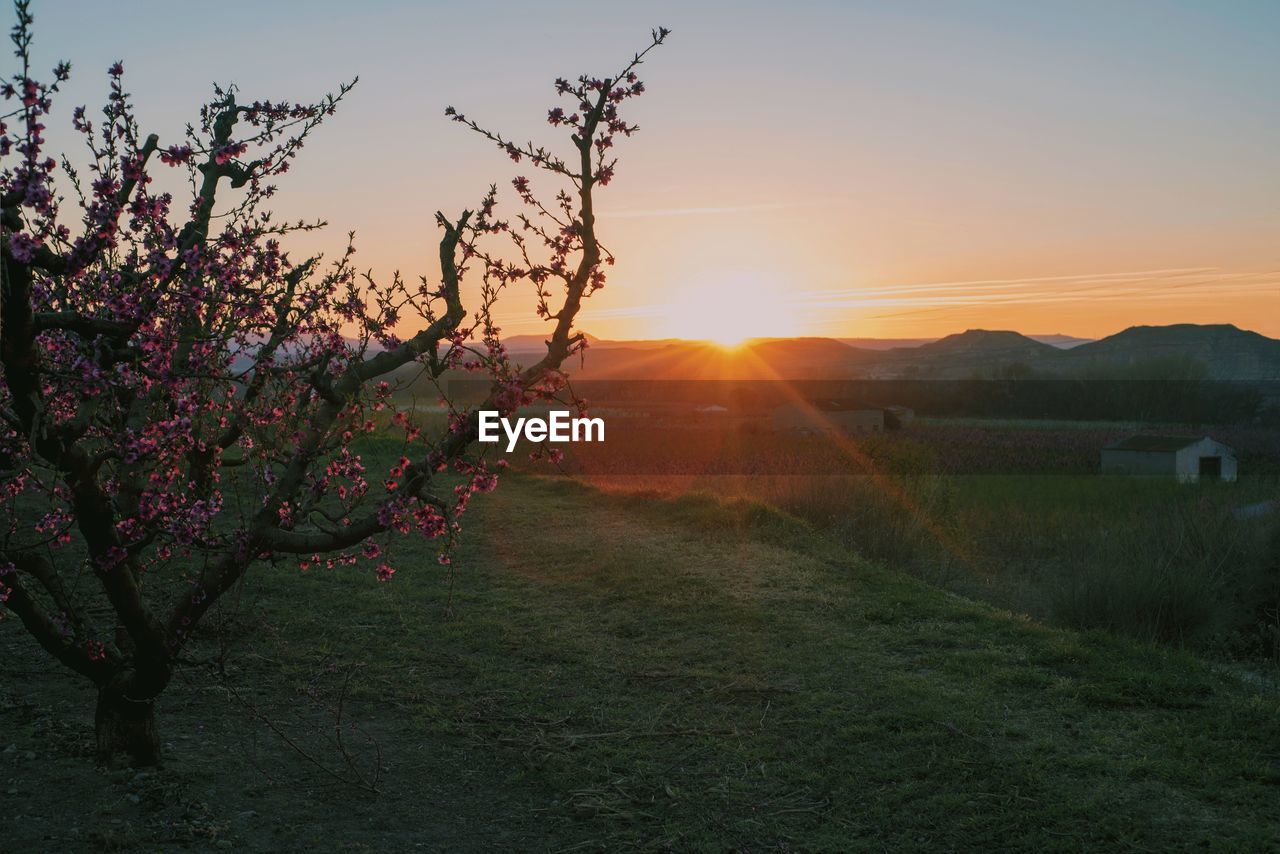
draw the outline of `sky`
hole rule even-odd
[[[926,337],[978,327],[1099,337],[1135,324],[1230,323],[1280,338],[1280,4],[1271,0],[1001,2],[654,2],[623,4],[564,2],[241,2],[36,0],[36,56],[41,66],[69,58],[74,72],[54,116],[65,127],[74,104],[102,104],[107,65],[120,58],[145,128],[174,143],[216,81],[237,83],[246,99],[310,100],[358,74],[360,83],[282,181],[276,208],[284,216],[326,219],[328,232],[298,239],[296,254],[341,250],[347,231],[356,230],[360,263],[377,273],[437,276],[435,212],[472,208],[488,186],[529,172],[442,115],[447,104],[521,139],[568,146],[545,122],[556,76],[607,75],[646,43],[651,27],[666,26],[674,33],[641,69],[649,91],[629,111],[642,132],[619,146],[619,177],[597,197],[601,237],[618,258],[607,287],[590,300],[579,325],[604,338],[689,337],[729,341],[748,336]],[[498,312],[509,333],[541,332],[528,295],[515,293]]]

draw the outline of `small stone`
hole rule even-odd
[[[17,795],[20,791],[16,788],[13,787],[6,789],[6,795]]]
[[[136,794],[131,793],[126,797],[131,803],[135,804],[139,804],[141,801],[141,797]]]
[[[229,849],[233,848],[233,843],[230,841],[225,839],[221,839],[216,841],[216,847],[220,849]]]
[[[36,759],[36,755],[34,751],[28,751],[24,753],[23,758],[28,761],[33,761]]]

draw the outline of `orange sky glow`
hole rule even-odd
[[[280,214],[326,218],[331,228],[297,240],[297,253],[340,250],[346,231],[356,229],[360,263],[378,273],[433,274],[434,214],[474,205],[488,185],[528,172],[443,117],[446,103],[516,136],[562,147],[568,143],[544,122],[555,76],[608,71],[644,44],[651,26],[666,25],[675,33],[641,70],[649,91],[632,113],[642,132],[619,146],[620,174],[598,197],[600,236],[619,259],[608,284],[581,313],[581,328],[602,338],[705,338],[727,342],[758,336],[927,337],[978,327],[1099,337],[1135,324],[1230,323],[1280,338],[1280,116],[1273,99],[1280,76],[1280,4],[1133,1],[1128,3],[908,2],[656,2],[601,10],[591,3],[319,3],[305,16],[266,4],[228,0],[225,13],[252,17],[230,52],[222,35],[192,27],[164,3],[144,0],[123,15],[109,3],[45,4],[38,26],[38,58],[73,60],[76,73],[60,106],[101,102],[103,68],[119,57],[147,128],[174,142],[213,82],[235,80],[248,98],[308,99],[359,73],[361,82],[334,120],[320,130],[281,187]],[[530,294],[505,301],[499,319],[510,334],[541,331]]]

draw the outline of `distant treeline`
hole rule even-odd
[[[1201,424],[1237,424],[1280,423],[1280,384],[1205,380],[1120,380],[1088,379],[1068,380],[1000,380],[922,381],[879,381],[865,390],[865,395],[887,399],[925,415],[972,417],[1039,418],[1061,420],[1112,420]]]
[[[924,416],[1107,421],[1111,420],[1189,424],[1280,424],[1280,382],[1225,381],[1201,379],[1161,380],[1103,379],[986,379],[950,380],[891,379],[877,380],[698,381],[694,380],[599,380],[574,383],[574,392],[587,400],[591,406],[660,411],[717,407],[742,415],[763,414],[779,406],[813,404],[851,408],[907,407]],[[449,393],[460,403],[484,397],[488,386],[471,380],[449,383]]]

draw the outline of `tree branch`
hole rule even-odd
[[[91,658],[86,649],[70,642],[57,625],[43,610],[25,589],[15,572],[0,574],[0,588],[6,595],[4,605],[17,615],[29,633],[35,637],[42,647],[64,665],[85,676],[98,685],[105,684],[113,672],[113,666],[105,657],[97,660]],[[56,572],[44,557],[30,553],[5,557],[0,559],[13,563],[20,570],[46,575]]]

